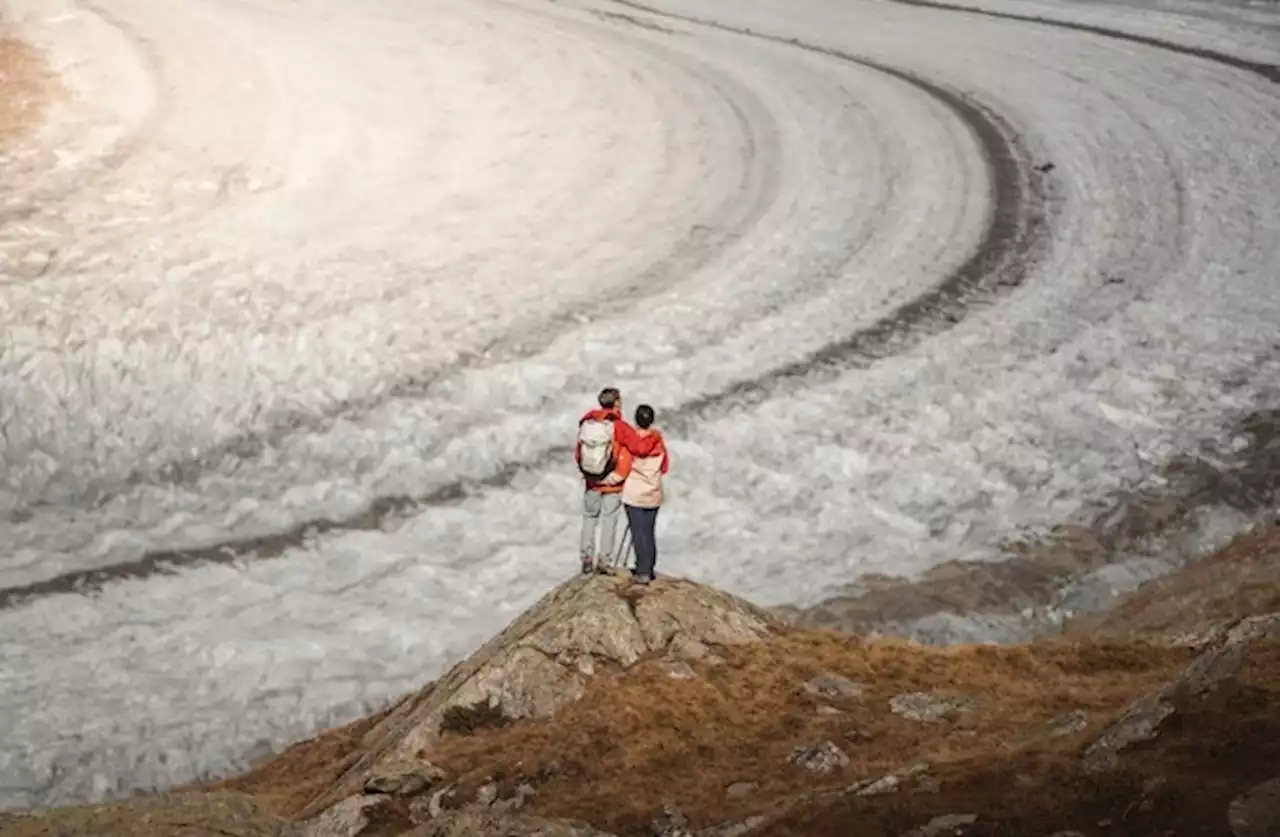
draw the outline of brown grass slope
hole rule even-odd
[[[534,810],[545,815],[586,819],[617,834],[644,834],[665,799],[676,803],[696,829],[770,813],[799,793],[842,789],[860,780],[875,780],[918,762],[929,764],[929,775],[946,787],[953,776],[1014,758],[1020,764],[1071,752],[1139,694],[1168,678],[1186,659],[1182,652],[1125,645],[1061,644],[1016,648],[988,647],[942,650],[891,642],[868,643],[831,633],[795,633],[760,647],[739,650],[723,666],[697,667],[698,678],[674,681],[659,665],[642,666],[616,681],[598,684],[589,696],[548,721],[454,737],[430,754],[436,763],[461,779],[458,797],[466,800],[490,776],[531,777],[555,762],[560,769],[539,788]],[[975,708],[932,723],[911,720],[890,711],[891,699],[916,691],[975,701]],[[824,776],[788,762],[793,750],[824,741],[834,742],[851,759],[847,765]],[[824,700],[807,692],[802,685],[824,672],[841,675],[864,685],[858,698]],[[872,824],[877,803],[863,802],[856,818],[865,830],[852,832],[842,818],[829,833],[883,833]],[[1054,744],[1046,744],[1070,717],[1088,726]],[[730,796],[726,788],[742,781],[758,785],[744,800]],[[922,790],[923,808],[946,806],[946,796]],[[769,831],[790,834],[784,821]]]
[[[1241,619],[1276,611],[1280,531],[1267,525],[1240,536],[1218,554],[1137,590],[1103,619],[1072,623],[1066,635],[1021,646],[932,647],[896,640],[867,640],[843,633],[780,628],[741,645],[715,647],[695,659],[676,661],[658,645],[632,665],[603,667],[587,680],[579,698],[558,706],[550,717],[510,718],[497,711],[454,706],[419,756],[445,771],[444,781],[403,794],[378,794],[363,823],[340,837],[405,835],[425,819],[432,798],[438,813],[510,798],[523,786],[521,815],[581,821],[622,837],[650,835],[672,805],[688,822],[664,836],[938,837],[945,835],[1222,835],[1264,837],[1280,833],[1280,810],[1268,826],[1233,831],[1227,812],[1242,793],[1280,775],[1280,618]],[[349,782],[353,765],[367,759],[387,721],[420,697],[408,696],[382,713],[314,737],[244,774],[204,789],[248,796],[267,813],[291,821]],[[665,579],[620,609],[637,613],[689,594],[689,582]],[[828,741],[847,758],[823,772],[795,763],[794,753]],[[593,611],[608,607],[609,582],[574,582],[596,598],[550,593],[547,600],[589,601]],[[949,700],[952,708],[927,721],[912,716],[904,705]],[[413,834],[471,832],[439,816]],[[1118,741],[1104,770],[1090,761],[1099,741]],[[844,678],[843,694],[807,688],[821,676]],[[30,831],[21,833],[125,834],[108,830]],[[1196,643],[1168,641],[1191,630]],[[246,837],[270,831],[233,829]],[[1242,635],[1253,623],[1265,629]]]
[[[1186,702],[1155,741],[1135,748],[1116,770],[1093,776],[1082,768],[1081,753],[1134,700],[1172,678],[1193,655],[1189,650],[1136,642],[1054,641],[1019,647],[930,648],[889,641],[869,643],[830,632],[795,632],[755,647],[734,650],[723,664],[695,665],[693,679],[676,679],[656,660],[592,684],[584,698],[548,719],[448,735],[427,754],[454,779],[455,794],[443,807],[466,804],[491,780],[508,789],[526,782],[538,789],[526,810],[542,816],[581,819],[619,835],[647,835],[664,802],[675,802],[695,830],[759,815],[767,820],[753,835],[901,835],[941,815],[965,813],[979,817],[963,834],[1050,834],[1071,828],[1092,835],[1230,834],[1225,813],[1232,798],[1280,772],[1280,642],[1266,641],[1253,650],[1241,672],[1204,703]],[[335,776],[334,764],[349,760],[358,737],[349,728],[297,746],[270,765],[224,785],[257,796],[283,816],[293,815],[311,797],[317,776]],[[894,696],[917,691],[971,698],[974,708],[929,724],[901,717],[888,706]],[[849,756],[849,764],[824,776],[788,762],[794,749],[828,739]],[[892,794],[864,797],[844,792],[850,785],[896,773],[917,762],[929,767]],[[823,699],[807,692],[802,685],[822,672],[843,675],[865,686],[859,698]],[[363,832],[369,837],[401,833],[411,827],[408,799]],[[727,792],[736,783],[756,784],[744,798]]]
[[[523,809],[539,816],[580,819],[619,835],[648,835],[667,802],[679,807],[694,832],[719,824],[751,822],[753,835],[902,835],[951,813],[968,815],[950,834],[1048,835],[1071,829],[1087,835],[1230,835],[1226,812],[1232,798],[1280,773],[1280,642],[1270,638],[1251,645],[1242,668],[1204,696],[1182,696],[1154,739],[1129,747],[1114,769],[1091,774],[1081,761],[1085,749],[1132,703],[1175,677],[1211,638],[1203,629],[1210,624],[1221,632],[1245,616],[1280,611],[1280,530],[1268,525],[1240,536],[1218,554],[1137,590],[1106,617],[1070,625],[1066,636],[1020,646],[929,647],[893,640],[868,641],[837,632],[790,630],[756,644],[724,650],[675,677],[668,660],[656,658],[592,679],[583,696],[547,719],[461,725],[420,754],[447,772],[449,792],[438,800],[444,809],[471,805],[484,785],[494,785],[504,797],[522,783],[536,790]],[[319,786],[342,772],[359,754],[363,726],[354,725],[297,745],[269,764],[221,786],[257,796],[282,816],[297,816]],[[962,707],[933,722],[913,720],[892,710],[894,699],[913,692],[957,699]],[[419,818],[411,798],[395,798],[370,821],[365,837],[403,833]],[[791,762],[795,750],[829,740],[847,755],[848,763],[822,774]],[[804,686],[823,673],[844,676],[862,686],[856,697],[821,697]],[[862,796],[850,789],[888,774],[902,779],[894,792]],[[1167,640],[1190,630],[1201,634],[1195,648]]]
[[[664,801],[675,802],[696,829],[758,816],[769,820],[750,834],[902,835],[940,815],[969,812],[979,817],[964,834],[1050,834],[1072,828],[1088,834],[1230,834],[1225,813],[1233,797],[1280,771],[1280,642],[1265,642],[1235,678],[1203,705],[1189,703],[1157,741],[1136,748],[1119,768],[1096,777],[1082,769],[1081,753],[1131,701],[1173,676],[1190,657],[1188,651],[1144,644],[1058,641],[1015,648],[930,649],[893,642],[865,643],[848,636],[798,632],[756,648],[735,651],[723,666],[695,667],[698,677],[676,681],[658,664],[643,664],[613,680],[596,682],[583,699],[549,719],[448,736],[428,755],[457,780],[456,800],[466,802],[490,780],[509,787],[529,781],[539,791],[526,809],[545,817],[580,819],[617,834],[647,834]],[[335,735],[297,748],[266,768],[226,786],[259,795],[284,816],[309,795],[317,766],[313,756],[339,740]],[[977,699],[974,710],[932,723],[915,722],[891,712],[887,701],[908,691],[948,692]],[[850,763],[824,777],[787,762],[795,747],[833,740],[849,757]],[[919,781],[883,796],[860,797],[843,791],[857,782],[886,776],[916,762],[930,765]],[[802,689],[803,682],[823,671],[842,674],[866,685],[859,699],[821,700]],[[366,835],[402,833],[412,825],[406,801],[394,816],[372,823]],[[744,800],[726,791],[739,782],[756,783]],[[819,705],[831,705],[842,714],[819,713]]]
[[[1227,813],[1233,800],[1260,783],[1275,779],[1280,769],[1280,645],[1273,640],[1260,642],[1237,675],[1202,701],[1180,695],[1173,714],[1154,739],[1131,748],[1115,769],[1093,774],[1083,769],[1079,754],[1080,739],[1041,742],[999,755],[979,755],[949,763],[939,774],[941,790],[934,796],[908,795],[883,802],[872,808],[846,797],[791,814],[760,833],[774,835],[896,835],[945,813],[964,812],[979,816],[963,835],[1051,835],[1063,831],[1115,837],[1245,834],[1231,830]],[[1266,830],[1255,834],[1277,834],[1274,810]]]

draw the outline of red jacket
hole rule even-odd
[[[612,420],[614,429],[613,456],[616,465],[611,475],[619,477],[616,483],[608,484],[587,475],[583,475],[585,487],[589,490],[605,494],[621,493],[624,483],[631,470],[632,456],[625,442],[635,437],[635,429],[626,423],[618,409],[607,409],[597,408],[586,412],[579,421],[579,425],[588,420]],[[575,464],[580,462],[580,450],[576,443],[574,449]]]
[[[628,425],[626,429],[627,435],[623,443],[626,450],[635,458],[646,458],[660,455],[662,457],[660,468],[662,474],[668,473],[670,461],[670,457],[666,447],[664,438],[660,431],[653,429],[647,432],[638,431]]]
[[[665,444],[662,436],[656,429],[650,434],[642,435],[622,417],[621,412],[615,408],[611,409],[596,408],[589,411],[580,418],[579,425],[589,419],[604,419],[613,420],[615,445],[634,456],[643,457],[656,455],[660,450],[665,453]],[[664,458],[662,472],[667,473],[668,462]],[[575,444],[575,462],[580,458]]]

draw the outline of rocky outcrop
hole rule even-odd
[[[20,815],[0,814],[0,832],[6,837],[50,837],[57,834],[72,837],[219,837],[302,837],[302,828],[269,813],[259,802],[238,794],[193,792],[140,797],[116,804],[42,810]]]
[[[823,741],[813,745],[797,748],[792,754],[790,761],[794,764],[818,773],[830,773],[848,765],[850,761],[847,755],[831,741]]]
[[[1280,613],[1243,619],[1230,629],[1218,643],[1198,656],[1177,678],[1137,701],[1084,752],[1083,765],[1086,771],[1096,773],[1114,768],[1118,763],[1122,752],[1134,744],[1150,740],[1156,736],[1161,725],[1183,705],[1201,700],[1238,672],[1252,643],[1259,640],[1280,638]]]
[[[375,795],[350,797],[324,811],[305,825],[303,837],[354,837],[366,829],[370,823],[372,809],[382,805],[385,800]]]
[[[424,759],[401,757],[387,760],[379,764],[364,783],[365,794],[375,794],[416,795],[428,790],[446,778],[445,772]]]
[[[303,814],[312,817],[341,801],[378,786],[381,775],[394,785],[403,765],[420,764],[431,745],[453,726],[501,725],[515,719],[549,717],[561,707],[580,698],[592,678],[631,667],[644,658],[661,657],[672,663],[700,661],[712,664],[720,660],[714,649],[754,642],[780,631],[780,623],[764,610],[731,595],[686,580],[663,578],[644,588],[633,587],[623,576],[599,575],[576,578],[551,591],[490,642],[415,697],[403,701],[364,736],[363,754],[331,790],[312,802]],[[425,768],[411,781],[428,787],[440,778]],[[676,665],[671,670],[675,677],[688,676],[692,670]]]
[[[935,723],[954,715],[971,711],[976,707],[976,701],[966,696],[934,694],[915,692],[896,695],[890,702],[890,708],[893,713],[913,721],[924,723]]]
[[[864,686],[838,674],[827,672],[811,679],[804,686],[805,691],[812,695],[828,699],[854,700],[862,696]]]
[[[915,763],[895,772],[887,774],[881,777],[862,781],[850,786],[844,790],[842,794],[866,797],[896,793],[907,784],[909,780],[918,784],[922,782],[929,782],[928,772],[929,765],[921,763]]]

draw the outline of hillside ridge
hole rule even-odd
[[[322,835],[375,837],[451,827],[455,816],[486,833],[502,815],[528,815],[615,835],[984,834],[1272,834],[1229,823],[1228,811],[1262,803],[1280,755],[1280,606],[1280,528],[1266,523],[1234,538],[1225,548],[1125,597],[1106,615],[1072,621],[1057,635],[1018,645],[930,646],[899,638],[865,638],[833,630],[797,628],[736,597],[683,579],[663,578],[649,589],[631,588],[623,577],[574,578],[549,593],[490,643],[430,686],[381,714],[304,742],[218,789],[246,793]],[[540,706],[519,696],[533,694],[548,659],[555,659],[551,682],[571,683],[558,700]],[[439,718],[429,737],[406,733],[403,717]],[[387,758],[387,730],[399,730],[394,756]],[[532,670],[517,663],[532,648],[540,649]]]
[[[0,835],[18,837],[49,834],[316,837],[677,837],[1029,835],[1220,835],[1266,837],[1280,825],[1280,526],[1263,523],[1202,560],[1139,588],[1105,614],[1069,622],[1060,634],[1017,645],[928,645],[905,639],[797,627],[743,599],[690,580],[663,576],[649,587],[636,587],[623,573],[575,577],[551,590],[485,645],[431,683],[372,715],[298,743],[236,777],[106,805],[0,815]]]

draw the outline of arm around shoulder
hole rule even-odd
[[[614,470],[606,476],[604,483],[608,485],[615,485],[624,482],[631,472],[633,464],[633,457],[626,447],[619,443],[615,454],[616,458]]]

